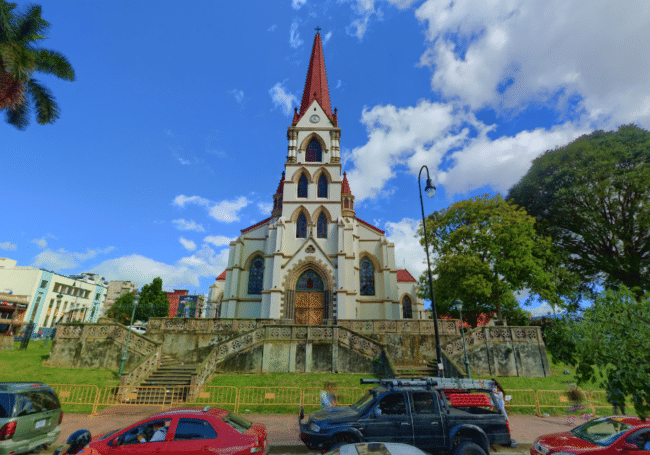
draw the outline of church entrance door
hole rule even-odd
[[[325,297],[323,281],[319,275],[313,270],[308,270],[299,277],[296,285],[295,302],[295,320],[296,324],[307,325],[320,325],[323,323],[325,307],[324,303]]]

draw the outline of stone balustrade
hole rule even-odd
[[[477,327],[465,333],[465,340],[468,351],[473,347],[480,345],[487,341],[502,342],[510,342],[539,343],[543,344],[540,328],[531,326],[527,327],[516,327]],[[455,357],[463,353],[463,343],[462,336],[445,345],[444,349],[447,355]]]

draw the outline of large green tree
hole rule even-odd
[[[135,311],[134,321],[148,321],[150,317],[167,317],[169,310],[169,302],[166,294],[162,289],[162,278],[156,277],[151,284],[144,285],[140,293],[140,301]],[[131,317],[133,313],[133,294],[129,293],[119,297],[106,313],[108,317],[116,319],[123,324],[132,324]]]
[[[551,237],[560,261],[580,279],[581,287],[593,290],[598,285],[608,288],[622,284],[633,290],[639,298],[650,286],[650,133],[631,124],[610,132],[598,131],[581,137],[564,147],[546,152],[535,160],[527,174],[510,190],[507,199],[525,208],[537,221],[537,228],[540,233]]]
[[[448,313],[454,300],[459,299],[464,303],[463,316],[474,327],[479,314],[496,312],[499,321],[505,316],[520,324],[523,316],[516,297],[517,292],[527,292],[529,296],[538,296],[553,303],[558,303],[552,274],[548,265],[550,241],[535,232],[535,220],[522,209],[505,201],[500,195],[490,198],[487,194],[455,203],[446,209],[429,215],[426,221],[433,271],[435,275],[434,294],[437,309],[440,314]],[[429,298],[426,271],[420,279],[420,287],[425,298]],[[423,233],[420,227],[421,244],[424,244]]]
[[[52,123],[59,118],[60,110],[50,90],[33,77],[35,72],[50,74],[65,80],[74,81],[75,73],[65,56],[56,51],[42,48],[38,46],[39,41],[45,39],[45,33],[51,25],[41,17],[41,7],[37,5],[29,6],[24,13],[15,12],[16,4],[0,0],[0,109],[5,110],[7,122],[19,129],[25,129],[29,123],[30,106],[35,109],[37,122],[41,124]]]
[[[640,297],[623,286],[616,290],[606,290],[597,296],[592,306],[585,310],[582,321],[564,320],[547,330],[545,341],[554,362],[560,362],[575,365],[579,384],[590,381],[600,382],[616,402],[623,403],[625,397],[629,397],[633,402],[636,412],[641,416],[647,416],[650,411],[650,315],[650,295],[646,294]]]

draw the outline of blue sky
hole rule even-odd
[[[43,3],[43,17],[53,25],[43,46],[64,53],[75,69],[77,80],[71,83],[38,74],[37,78],[52,90],[61,108],[61,118],[51,126],[32,123],[25,132],[0,123],[0,163],[4,177],[0,207],[4,220],[0,228],[0,255],[17,260],[19,265],[46,268],[64,274],[97,272],[109,279],[130,280],[142,285],[161,275],[166,289],[182,288],[203,293],[226,266],[229,242],[245,228],[268,217],[286,157],[286,130],[301,99],[316,25],[321,28],[332,106],[338,108],[342,153],[359,217],[385,230],[396,246],[398,264],[417,274],[424,270],[423,253],[413,236],[420,216],[417,172],[426,163],[439,192],[424,204],[427,213],[484,192],[503,194],[525,174],[535,156],[596,129],[610,130],[628,122],[650,128],[650,20],[650,7],[643,1],[511,0],[381,0],[187,1],[124,1],[100,2],[53,0]]]

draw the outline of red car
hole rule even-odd
[[[227,410],[207,407],[203,409],[197,408],[182,408],[159,413],[131,425],[125,428],[94,437],[89,445],[97,450],[103,455],[143,455],[158,454],[181,455],[249,455],[253,453],[268,454],[269,450],[266,429],[263,424],[251,422]]]
[[[619,416],[612,416],[593,419],[567,432],[550,434],[538,437],[530,450],[531,455],[566,455],[570,454],[587,455],[633,455],[637,453],[648,455],[649,451],[644,448],[646,441],[650,441],[650,422],[633,417]]]

